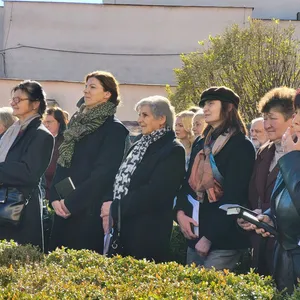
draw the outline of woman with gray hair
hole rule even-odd
[[[140,260],[144,258],[158,262],[163,262],[169,260],[169,243],[173,224],[172,215],[173,200],[183,180],[185,172],[185,151],[181,144],[177,142],[173,128],[174,124],[174,110],[167,98],[160,96],[153,96],[140,100],[135,108],[139,115],[138,120],[143,136],[131,149],[120,167],[115,179],[113,201],[102,206],[102,214],[106,214],[110,207],[111,214],[114,225],[114,231],[119,237],[118,254],[125,256],[130,255]],[[112,245],[116,236],[114,234]],[[109,231],[106,225],[105,231]]]
[[[0,139],[5,132],[17,119],[17,118],[13,116],[13,112],[12,108],[8,107],[4,107],[0,108]]]

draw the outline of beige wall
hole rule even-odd
[[[300,11],[299,0],[225,0],[183,0],[104,0],[103,3],[120,4],[158,5],[163,5],[198,6],[223,6],[244,7],[242,6],[250,7],[254,7],[253,16],[255,18],[270,18],[289,19],[296,20],[296,13]]]
[[[285,28],[291,25],[292,25],[296,28],[295,29],[294,37],[300,40],[300,21],[287,21],[281,20],[279,24],[281,24],[279,25]],[[269,23],[273,22],[270,20],[264,20],[264,22]],[[299,9],[300,11],[300,8]]]
[[[2,46],[5,44],[4,37],[4,7],[2,6],[0,6],[0,46],[1,49],[5,48]],[[4,72],[3,57],[3,53],[0,53],[0,77],[4,77],[5,76]]]
[[[165,86],[130,85],[121,85],[120,88],[122,102],[118,109],[117,116],[123,121],[133,121],[137,119],[137,115],[134,109],[135,104],[144,97],[155,95],[159,95],[166,96]],[[46,92],[48,99],[55,99],[63,109],[67,110],[72,115],[76,110],[76,102],[82,97],[83,83],[77,82],[64,82],[44,81],[40,81]],[[0,79],[0,107],[9,105],[10,93],[11,89],[20,82],[20,80]]]
[[[150,6],[82,4],[33,2],[14,2],[6,1],[4,8],[4,35],[7,39],[7,47],[17,47],[21,45],[33,46],[45,48],[107,53],[121,53],[129,55],[108,55],[82,54],[23,48],[7,50],[6,55],[7,78],[32,78],[40,80],[54,80],[81,81],[86,73],[96,69],[103,69],[113,72],[121,83],[136,84],[175,84],[173,69],[181,66],[181,61],[179,55],[168,55],[194,51],[199,47],[197,41],[208,38],[209,33],[214,35],[223,31],[225,27],[233,23],[244,24],[253,11],[249,8],[174,7]],[[166,56],[138,56],[129,54],[166,54]]]

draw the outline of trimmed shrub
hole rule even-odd
[[[183,265],[185,265],[186,261],[187,243],[185,238],[182,233],[178,224],[174,222],[173,227],[170,243],[170,246],[171,260]]]
[[[57,250],[42,258],[37,264],[27,263],[0,267],[0,299],[223,299],[272,299],[278,297],[273,282],[270,277],[263,278],[252,272],[245,275],[236,275],[227,271],[219,272],[212,270],[199,269],[194,266],[190,267],[185,267],[174,262],[162,264],[157,264],[143,260],[138,261],[130,257],[123,258],[119,256],[112,258],[107,258],[93,252],[85,250],[77,251],[63,248]],[[6,248],[20,252],[19,247],[14,244],[5,243],[0,245],[0,250]],[[31,254],[32,249],[26,248]],[[10,257],[19,257],[15,255]]]

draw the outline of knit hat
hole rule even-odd
[[[219,87],[215,86],[216,87],[211,87],[202,92],[200,99],[199,106],[203,108],[205,101],[210,100],[217,100],[234,104],[234,105],[237,109],[240,101],[240,100],[239,96],[232,90],[228,88],[223,86]]]

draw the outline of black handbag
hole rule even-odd
[[[22,193],[15,188],[7,187],[1,187],[0,190],[0,226],[5,226],[9,225],[13,226],[17,226],[20,224],[24,210],[24,209],[31,197],[30,196],[26,199]]]
[[[107,254],[108,257],[111,257],[117,255],[123,255],[123,246],[121,240],[121,205],[120,200],[116,200],[118,201],[118,220],[117,225],[111,228],[110,237],[110,242]]]

